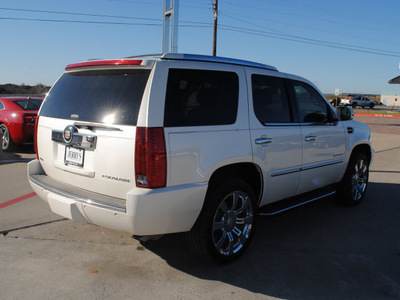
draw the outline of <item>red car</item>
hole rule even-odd
[[[11,98],[0,98],[0,139],[2,149],[6,151],[11,151],[16,144],[24,144],[33,142],[34,131],[37,114],[43,100],[42,98],[22,97],[15,97]]]

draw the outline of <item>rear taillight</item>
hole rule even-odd
[[[37,135],[38,129],[39,117],[38,115],[35,119],[35,123],[34,136],[34,150],[36,154],[37,159],[39,160],[39,157],[37,145]]]
[[[137,187],[153,188],[164,187],[166,186],[166,173],[167,169],[166,164],[166,153],[164,133],[163,128],[155,128],[137,127],[136,133],[135,156],[135,169],[136,183]]]
[[[36,119],[36,115],[32,114],[25,114],[23,117],[23,121],[25,124],[34,123],[35,123]]]

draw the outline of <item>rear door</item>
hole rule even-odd
[[[292,108],[292,104],[284,78],[276,77],[276,72],[257,70],[252,72],[248,72],[247,77],[249,87],[250,111],[250,124],[251,140],[253,151],[253,161],[261,168],[264,181],[264,190],[263,197],[261,201],[262,205],[293,196],[296,191],[300,177],[300,171],[302,160],[302,144],[300,127],[297,121]]]
[[[252,162],[251,147],[249,143],[247,90],[244,69],[243,67],[226,64],[219,64],[207,62],[189,62],[169,61],[157,63],[157,69],[162,66],[163,70],[158,69],[157,75],[164,73],[167,81],[165,96],[165,107],[164,128],[169,159],[168,172],[168,186],[195,183],[206,183],[216,170],[227,165],[245,162]]]
[[[118,198],[125,198],[126,194],[134,185],[134,154],[136,125],[139,111],[150,72],[148,68],[136,67],[96,68],[81,68],[71,70],[65,73],[52,88],[45,100],[39,115],[38,140],[38,148],[39,160],[47,175],[58,181],[90,191]]]

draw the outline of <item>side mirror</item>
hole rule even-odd
[[[341,107],[336,107],[336,112],[340,120],[343,121],[352,120],[354,117],[354,113],[353,109],[347,106],[339,106]]]

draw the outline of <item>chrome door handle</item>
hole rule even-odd
[[[305,139],[305,141],[313,141],[317,140],[317,137],[315,136],[306,136]]]
[[[270,143],[272,142],[272,138],[259,138],[255,140],[255,142],[257,145]]]

